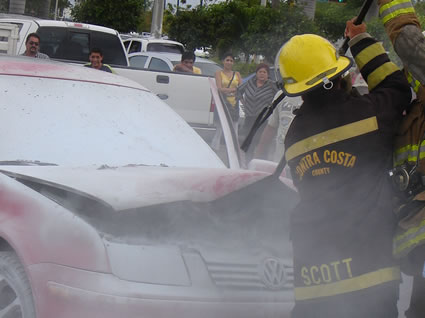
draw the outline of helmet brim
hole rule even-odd
[[[323,85],[323,80],[319,79],[313,82],[314,77],[311,77],[302,82],[292,83],[283,83],[283,90],[287,96],[293,97],[302,95],[318,87],[319,86]],[[337,61],[337,65],[336,69],[332,72],[325,76],[330,80],[332,80],[341,75],[351,67],[353,63],[351,59],[345,56],[340,56]]]

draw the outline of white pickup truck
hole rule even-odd
[[[99,26],[81,23],[38,19],[20,15],[0,14],[0,22],[3,26],[0,30],[4,30],[4,35],[0,34],[0,41],[8,42],[7,47],[16,46],[16,50],[10,54],[22,54],[25,50],[25,39],[31,32],[37,32],[41,38],[40,51],[53,59],[81,64],[88,62],[90,48],[97,47],[102,48],[104,55],[104,63],[112,65],[117,74],[133,80],[149,89],[170,106],[189,123],[193,126],[207,128],[213,124],[213,107],[208,76],[194,75],[130,68],[125,48],[117,31],[112,29]],[[11,27],[19,29],[19,37],[11,46],[9,36]]]
[[[1,24],[0,22],[0,53],[11,55],[15,55],[16,54],[17,46],[17,42],[19,38],[19,29],[16,25],[6,24]]]
[[[145,70],[125,67],[115,67],[114,71],[118,74],[133,80],[141,84],[155,93],[161,99],[171,106],[177,113],[193,126],[198,127],[207,127],[213,124],[214,105],[210,89],[209,76],[187,74],[170,72]]]

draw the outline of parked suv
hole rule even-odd
[[[17,45],[17,54],[21,54],[25,52],[25,41],[28,34],[35,32],[39,34],[41,38],[40,52],[47,54],[50,58],[75,61],[88,62],[90,48],[97,47],[103,50],[104,58],[103,62],[107,64],[128,66],[128,58],[127,60],[125,49],[117,31],[109,28],[93,25],[81,23],[40,19],[21,15],[0,14],[0,23],[14,24],[19,26],[19,39]]]

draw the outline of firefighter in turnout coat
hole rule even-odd
[[[344,318],[349,317],[394,318],[398,316],[397,305],[400,270],[392,255],[392,240],[397,220],[392,212],[391,198],[392,191],[388,173],[392,166],[393,139],[404,108],[411,101],[411,91],[405,76],[389,59],[382,45],[367,34],[365,24],[355,26],[352,21],[348,21],[346,31],[351,51],[363,77],[367,80],[370,93],[362,96],[353,96],[343,89],[342,76],[352,65],[351,59],[339,55],[334,47],[325,39],[311,34],[294,36],[281,49],[278,57],[284,92],[289,96],[302,96],[304,101],[289,129],[285,141],[285,155],[301,199],[291,216],[291,234],[294,256],[294,278],[296,303],[292,314],[292,318],[327,317]]]
[[[384,26],[396,52],[404,64],[405,75],[416,95],[416,100],[412,102],[406,115],[403,119],[395,140],[394,166],[395,184],[403,199],[401,209],[397,212],[400,219],[394,241],[394,256],[401,259],[402,269],[405,273],[414,276],[412,295],[409,309],[406,313],[406,318],[417,318],[425,316],[425,280],[423,276],[425,257],[425,193],[424,189],[425,179],[425,93],[425,38],[422,33],[419,21],[412,4],[409,0],[378,0],[380,18]]]

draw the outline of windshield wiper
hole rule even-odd
[[[5,161],[0,161],[0,165],[8,165],[27,166],[57,166],[57,164],[51,163],[43,162],[36,160],[3,160]]]

